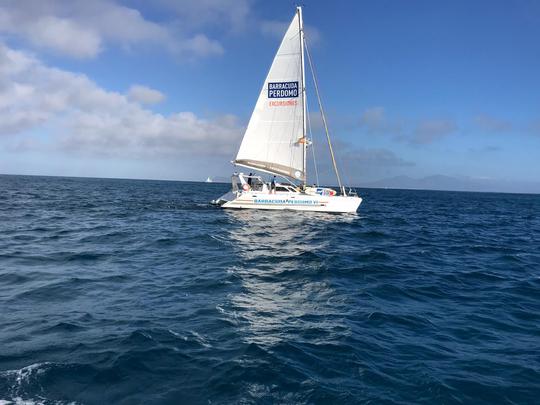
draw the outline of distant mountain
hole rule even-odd
[[[517,182],[486,179],[478,179],[466,177],[454,177],[442,175],[434,175],[421,178],[413,178],[406,176],[398,176],[359,184],[360,187],[379,188],[412,189],[435,190],[462,191],[497,192],[530,193],[540,193],[540,182],[531,182],[517,181]]]

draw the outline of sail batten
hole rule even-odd
[[[305,150],[305,145],[299,142],[304,136],[304,85],[301,37],[301,12],[297,12],[290,24],[279,47],[263,85],[236,158],[235,163],[304,181],[306,177],[304,160]]]

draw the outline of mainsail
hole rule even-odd
[[[262,88],[234,163],[241,165],[297,179],[304,182],[306,178],[305,167],[305,96],[303,50],[303,39],[301,10],[299,7],[281,43]]]

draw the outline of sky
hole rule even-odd
[[[0,5],[0,173],[184,180],[205,180],[208,176],[226,178],[235,170],[230,161],[234,159],[261,86],[283,34],[295,11],[295,2],[251,0],[131,0],[1,0]],[[524,191],[540,190],[540,1],[532,0],[423,1],[415,0],[310,1],[303,2],[306,38],[311,50],[339,165],[348,184],[363,184],[397,176],[422,177],[440,175],[475,181],[487,181],[503,192],[510,183]],[[308,80],[308,101],[321,182],[333,181],[315,99]]]

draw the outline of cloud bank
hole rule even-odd
[[[45,50],[61,55],[81,59],[96,58],[109,44],[127,49],[137,46],[149,46],[162,48],[180,58],[189,59],[223,54],[224,49],[219,40],[208,37],[202,30],[209,24],[225,31],[236,29],[241,26],[249,11],[248,2],[243,0],[233,1],[222,1],[202,0],[195,2],[185,0],[171,1],[162,0],[158,2],[167,9],[166,19],[159,23],[147,19],[140,11],[113,0],[5,0],[0,3],[0,33],[22,41],[37,50]]]
[[[15,50],[0,44],[0,138],[15,137],[23,145],[43,146],[43,142],[31,142],[33,130],[40,130],[48,134],[46,145],[50,148],[85,154],[129,156],[160,156],[231,155],[243,132],[242,127],[235,116],[223,115],[209,119],[199,117],[192,112],[178,112],[166,116],[147,109],[143,105],[161,101],[165,96],[159,91],[143,86],[134,86],[125,94],[109,91],[100,87],[86,76],[47,66],[34,56],[26,52]]]
[[[479,114],[474,118],[474,122],[479,129],[486,132],[493,132],[497,133],[504,132],[510,132],[513,128],[512,124],[508,121],[494,117],[490,115],[486,114]]]
[[[161,102],[165,100],[165,95],[159,91],[142,85],[132,85],[128,91],[128,98],[133,101],[138,102],[142,104],[156,104]]]
[[[453,119],[431,118],[425,118],[414,121],[393,118],[389,117],[384,108],[379,106],[365,109],[361,114],[359,121],[359,127],[371,134],[388,135],[399,141],[405,142],[415,145],[423,145],[430,144],[445,137],[456,133],[458,129],[457,123]]]

